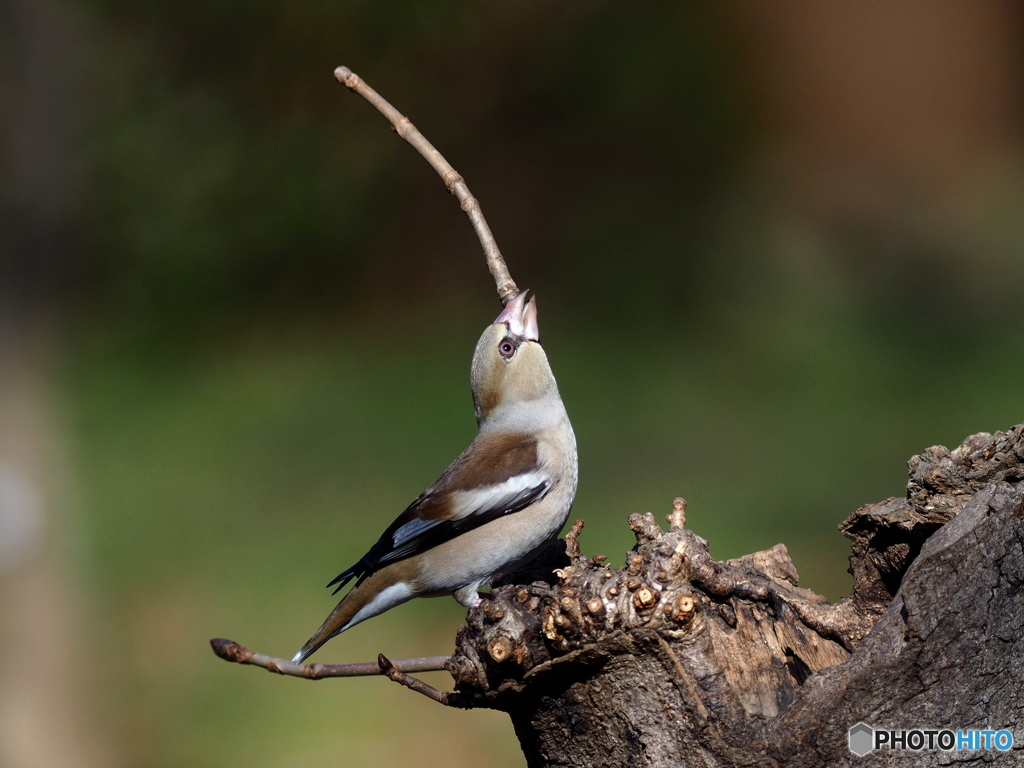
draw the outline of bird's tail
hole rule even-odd
[[[356,613],[364,606],[366,601],[357,599],[362,589],[353,589],[340,601],[313,636],[309,639],[291,660],[296,663],[301,663],[330,639],[344,631],[353,624],[352,620]]]
[[[360,580],[341,600],[316,632],[295,655],[291,661],[300,664],[330,639],[364,620],[377,615],[411,598],[413,592],[405,581],[396,579],[397,574],[391,572],[394,568],[387,568]]]

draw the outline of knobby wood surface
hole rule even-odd
[[[579,524],[561,547],[548,553],[547,567],[519,574],[470,613],[449,664],[461,704],[501,709],[510,715],[530,766],[756,766],[797,767],[882,765],[923,766],[982,757],[981,753],[881,752],[858,758],[847,749],[847,730],[860,720],[878,728],[1008,729],[1019,737],[1012,753],[988,752],[985,758],[1016,765],[1022,758],[1022,644],[1024,564],[1024,427],[1004,433],[974,435],[953,451],[936,446],[911,459],[907,496],[858,508],[839,528],[851,540],[852,595],[835,604],[798,586],[796,570],[783,545],[725,563],[712,560],[704,540],[683,527],[679,507],[667,532],[649,515],[629,518],[638,543],[621,569],[611,569],[579,553]]]

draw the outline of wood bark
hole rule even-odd
[[[774,766],[787,768],[876,764],[933,765],[979,758],[1014,764],[1021,760],[1024,662],[1022,585],[1024,581],[1024,427],[1004,433],[974,435],[953,451],[936,446],[911,459],[907,495],[857,509],[840,527],[851,543],[852,595],[834,604],[797,585],[797,573],[783,545],[731,561],[714,562],[703,539],[683,527],[680,509],[667,532],[649,515],[629,518],[637,543],[621,569],[581,556],[575,534],[548,556],[546,581],[542,569],[512,580],[529,586],[503,586],[469,614],[449,665],[461,702],[508,712],[530,766]],[[877,751],[860,758],[848,749],[848,728],[862,721],[878,729],[1008,729],[1018,738],[1010,752]]]

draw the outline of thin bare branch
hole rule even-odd
[[[673,512],[665,517],[669,521],[671,530],[677,530],[684,529],[686,524],[686,512],[687,502],[685,498],[681,497],[676,497],[673,502]]]
[[[379,671],[391,680],[446,706],[465,709],[474,708],[472,704],[457,692],[448,692],[440,690],[422,681],[407,675],[397,666],[401,662],[392,662],[382,654],[378,654]]]
[[[499,297],[504,305],[520,291],[512,279],[498,246],[484,217],[478,201],[471,193],[462,176],[458,174],[441,154],[419,131],[411,122],[358,76],[346,67],[340,66],[334,72],[336,78],[350,89],[363,97],[388,120],[398,135],[414,147],[439,175],[450,192],[456,196],[462,209],[468,216],[484,251],[488,267],[495,281]]]
[[[580,545],[578,539],[585,525],[583,519],[576,520],[569,533],[565,536],[566,554],[570,559],[579,558],[581,555]]]
[[[282,658],[273,657],[255,652],[233,641],[219,638],[210,640],[211,647],[217,656],[227,661],[258,666],[279,674],[310,679],[375,675],[386,674],[378,662],[339,664],[322,664],[316,663],[298,664]],[[399,672],[445,671],[445,664],[450,657],[444,656],[437,656],[397,660],[389,663]]]

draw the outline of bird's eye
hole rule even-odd
[[[504,339],[499,346],[499,352],[502,357],[509,360],[516,352],[516,347],[514,343],[508,339]]]

